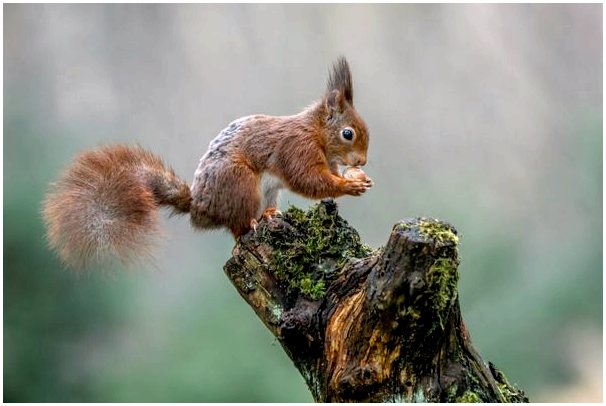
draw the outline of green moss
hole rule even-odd
[[[449,386],[446,392],[447,394],[447,399],[449,400],[455,398],[458,388],[457,384],[456,383],[450,386]]]
[[[480,398],[475,392],[471,391],[466,391],[464,394],[457,398],[456,397],[456,402],[459,403],[480,403],[482,402]]]
[[[372,250],[361,243],[359,236],[353,228],[349,226],[345,220],[338,216],[335,203],[331,201],[324,201],[312,207],[306,212],[292,205],[283,215],[283,219],[291,227],[271,230],[265,226],[260,229],[259,239],[270,244],[273,250],[269,263],[269,268],[279,281],[284,282],[288,287],[289,293],[300,293],[314,300],[322,298],[325,294],[329,282],[350,258],[361,258],[367,256]]]
[[[422,389],[419,386],[414,392],[412,398],[412,402],[417,403],[428,403],[428,402]]]
[[[507,402],[512,403],[528,403],[529,400],[524,391],[509,383],[504,374],[499,370],[491,363],[489,363],[489,367],[494,378],[497,384],[499,390]]]
[[[430,268],[427,274],[427,280],[429,289],[431,292],[434,299],[434,307],[440,312],[445,309],[450,302],[456,297],[457,293],[456,287],[458,279],[458,274],[456,271],[457,264],[455,260],[451,258],[438,258]]]
[[[283,310],[279,305],[275,304],[270,304],[269,308],[271,312],[271,321],[275,323],[279,322],[281,318],[283,311]]]
[[[419,320],[421,316],[421,312],[417,309],[412,306],[407,306],[404,313],[403,312],[402,316],[408,316],[413,321]]]
[[[427,289],[430,296],[432,305],[434,309],[433,313],[437,315],[438,319],[438,323],[433,326],[432,330],[439,326],[442,331],[444,328],[444,322],[445,312],[453,301],[457,296],[457,284],[458,280],[457,263],[456,257],[454,258],[443,257],[435,260],[435,261],[426,274],[427,282]]]
[[[401,223],[396,224],[395,229],[397,231],[407,231],[411,229],[411,225],[407,223],[403,222],[399,222]]]
[[[421,219],[419,226],[420,234],[424,237],[433,239],[440,243],[449,242],[453,243],[455,246],[459,244],[459,238],[450,226],[444,223],[440,222],[436,220],[425,219]]]

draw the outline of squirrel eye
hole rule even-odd
[[[350,141],[353,139],[354,133],[352,129],[350,128],[346,128],[341,131],[341,133],[342,137],[346,140]]]

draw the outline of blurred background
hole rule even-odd
[[[408,216],[431,216],[449,221],[461,232],[460,301],[474,344],[485,360],[493,362],[534,401],[602,401],[602,5],[120,5],[30,5],[4,4],[4,400],[15,402],[188,402],[223,401],[306,402],[312,400],[303,380],[279,345],[237,293],[221,270],[234,244],[229,233],[194,233],[185,217],[163,221],[168,238],[157,253],[154,267],[78,274],[62,269],[54,254],[47,249],[39,209],[47,186],[79,151],[112,142],[139,143],[160,154],[189,182],[210,140],[233,119],[254,113],[292,115],[322,95],[329,65],[341,54],[349,59],[354,77],[355,103],[372,132],[367,171],[377,185],[361,198],[339,198],[340,212],[373,248],[384,244],[394,223]],[[313,202],[285,193],[281,205],[309,206]]]

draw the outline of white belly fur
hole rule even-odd
[[[264,172],[261,177],[260,188],[260,193],[262,198],[261,203],[260,210],[257,216],[260,216],[267,208],[272,207],[277,207],[278,203],[280,189],[285,188],[280,178],[267,172]]]

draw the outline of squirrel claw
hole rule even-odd
[[[256,233],[258,224],[257,220],[253,219],[251,219],[250,224],[250,228],[254,231],[252,232]]]
[[[353,180],[349,180],[349,182],[347,186],[347,192],[345,193],[355,196],[359,196],[361,195],[368,190],[371,186],[364,180],[355,179]]]
[[[280,211],[276,208],[267,208],[263,213],[261,217],[262,219],[266,219],[268,220],[277,216],[278,216],[282,215],[281,211]]]

